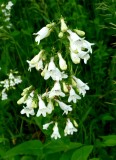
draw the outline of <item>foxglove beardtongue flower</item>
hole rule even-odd
[[[36,67],[37,70],[42,69],[43,69],[43,65],[42,56],[44,52],[44,50],[41,50],[31,61],[27,60],[27,61],[29,65],[29,69],[27,70],[31,71],[31,67],[32,68]]]
[[[52,124],[54,122],[52,121],[49,123],[47,123],[43,125],[43,129],[46,130],[47,130],[51,123]]]
[[[21,114],[26,114],[27,118],[28,117],[31,115],[35,115],[34,109],[31,107],[25,106],[27,107],[25,107],[21,110]]]
[[[35,39],[35,40],[38,44],[39,46],[40,40],[41,40],[49,36],[52,30],[51,31],[51,27],[55,26],[54,25],[50,26],[47,25],[44,27],[36,33],[33,33],[33,35],[37,35]]]
[[[72,102],[75,103],[77,102],[75,101],[82,98],[78,95],[76,93],[72,87],[71,85],[70,93],[70,97],[69,95],[68,102],[74,101]]]
[[[76,64],[80,63],[80,59],[79,55],[71,51],[70,53],[71,59],[74,64]]]
[[[49,93],[49,98],[54,98],[52,97],[58,96],[65,97],[65,94],[61,91],[61,87],[59,81],[58,81],[56,82],[55,82],[54,86]]]
[[[9,10],[10,10],[13,5],[13,4],[10,0],[6,6],[6,9]]]
[[[71,105],[68,105],[58,100],[56,100],[58,103],[61,109],[64,111],[63,114],[68,114],[69,111],[72,111]]]
[[[1,93],[1,100],[5,100],[8,99],[8,96],[6,92],[6,89],[3,89]]]
[[[62,57],[61,53],[58,52],[59,61],[59,65],[61,70],[66,70],[67,69],[67,65],[66,62]]]
[[[58,81],[64,79],[62,78],[66,78],[69,77],[65,74],[63,73],[65,72],[60,72],[60,71],[56,66],[54,62],[54,58],[52,57],[49,64],[48,65],[48,69],[45,73],[44,79],[46,80],[50,78],[51,77],[54,81]]]
[[[56,138],[61,138],[61,136],[59,132],[58,125],[58,123],[56,121],[55,124],[53,128],[53,132],[51,136],[51,138],[58,139]]]
[[[86,90],[89,90],[89,86],[88,85],[84,83],[79,79],[74,76],[73,77],[73,78],[75,81],[80,95],[81,93],[83,96],[84,97],[86,93]]]
[[[53,103],[52,102],[50,98],[47,106],[48,110],[48,114],[51,114],[54,109]]]
[[[73,133],[73,132],[77,132],[77,130],[73,125],[69,118],[68,117],[66,124],[66,128],[65,126],[64,132],[65,136],[70,135],[74,134]]]
[[[43,117],[46,117],[47,112],[48,114],[48,109],[45,104],[45,102],[40,98],[42,97],[38,96],[39,100],[39,109],[36,115],[38,118],[41,114]]]

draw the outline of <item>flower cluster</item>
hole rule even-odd
[[[52,85],[47,87],[50,89],[43,93],[39,93],[31,86],[24,89],[22,93],[22,97],[18,100],[17,104],[24,104],[22,111],[21,109],[21,114],[26,114],[28,118],[31,115],[36,115],[37,117],[41,116],[45,117],[49,114],[53,115],[56,110],[61,113],[60,115],[57,115],[57,119],[51,121],[43,125],[43,130],[47,130],[49,126],[53,126],[53,132],[50,137],[56,139],[62,137],[59,131],[58,122],[58,118],[62,115],[66,121],[64,129],[64,136],[71,135],[75,132],[77,132],[78,125],[74,119],[70,116],[73,109],[73,104],[78,102],[77,101],[81,99],[81,94],[84,98],[87,90],[89,90],[89,86],[78,78],[72,73],[72,67],[76,64],[80,63],[81,59],[84,60],[85,65],[90,57],[89,53],[92,53],[92,47],[93,43],[90,43],[80,36],[84,36],[84,32],[80,30],[70,30],[67,26],[63,18],[60,18],[60,32],[58,35],[60,42],[67,41],[69,50],[67,53],[67,45],[66,48],[66,53],[62,55],[61,49],[54,53],[47,55],[48,54],[45,49],[40,50],[38,54],[34,56],[31,60],[26,60],[29,65],[29,72],[33,68],[40,72],[41,76],[46,80],[51,79]],[[55,23],[48,24],[36,33],[32,35],[36,35],[35,42],[39,45],[42,40],[47,37],[55,31],[58,25]],[[74,64],[69,61],[71,60]],[[62,125],[64,125],[64,121]],[[70,60],[69,58],[70,55]]]
[[[21,76],[17,75],[18,72],[14,71],[16,72],[10,71],[10,73],[8,75],[8,79],[6,79],[2,81],[0,81],[0,87],[2,87],[1,96],[1,100],[5,100],[9,98],[8,97],[7,92],[11,89],[15,89],[15,86],[23,81],[21,79]]]
[[[11,28],[12,25],[10,21],[11,9],[13,5],[13,4],[10,0],[5,6],[4,2],[1,6],[1,10],[3,15],[4,21],[3,27],[2,25],[0,28],[3,28],[5,26],[7,28]]]

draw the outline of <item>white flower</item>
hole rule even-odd
[[[58,81],[64,79],[62,78],[66,78],[69,77],[65,74],[63,73],[65,72],[60,72],[60,70],[56,67],[54,62],[54,58],[52,57],[49,64],[48,65],[48,69],[45,73],[44,79],[46,80],[50,78],[51,77],[54,81]]]
[[[35,56],[34,57],[31,61],[27,60],[27,61],[29,64],[29,69],[27,70],[31,71],[31,68],[37,67],[35,68],[38,70],[43,68],[42,55],[44,52],[44,50],[42,50]]]
[[[17,84],[21,83],[22,82],[21,77],[22,76],[15,76],[14,83]]]
[[[63,114],[68,114],[68,111],[72,111],[71,105],[68,105],[58,100],[56,100],[58,103],[60,107],[64,112]]]
[[[73,101],[73,103],[77,103],[76,102],[77,99],[81,99],[82,98],[78,95],[76,93],[72,87],[71,85],[70,94],[69,92],[70,95],[68,99],[68,103],[69,102]]]
[[[41,77],[42,75],[44,77],[47,71],[48,64],[46,64],[45,67],[41,73]]]
[[[66,32],[68,28],[63,18],[61,18],[60,22],[61,20],[61,30],[62,32]]]
[[[72,30],[68,30],[66,31],[70,34],[69,35],[68,39],[73,42],[74,42],[81,39],[76,33],[71,31]]]
[[[51,99],[49,99],[47,107],[48,111],[48,114],[51,114],[54,109],[53,103],[52,103]]]
[[[69,118],[68,117],[66,124],[66,128],[65,126],[64,132],[65,136],[69,135],[73,135],[73,132],[77,132],[77,130],[73,125]]]
[[[32,107],[29,107],[28,106],[24,107],[21,111],[21,114],[26,114],[27,118],[28,117],[31,115],[35,115],[34,110]]]
[[[81,93],[83,96],[84,97],[86,93],[86,90],[89,90],[89,86],[88,85],[84,83],[79,79],[74,76],[73,77],[73,78],[75,81],[80,95]]]
[[[47,130],[49,126],[49,125],[53,123],[53,121],[49,122],[51,123],[47,123],[43,125],[43,129]]]
[[[38,32],[33,34],[33,35],[37,35],[35,39],[35,40],[38,44],[39,46],[40,40],[41,40],[49,36],[51,31],[51,29],[50,28],[46,26],[47,27],[44,27],[39,31]]]
[[[61,54],[61,53],[58,52],[59,61],[59,65],[61,70],[66,70],[67,69],[67,65],[65,60],[63,58]]]
[[[53,132],[51,136],[51,138],[58,139],[56,138],[61,138],[60,134],[59,133],[58,125],[56,121],[55,124],[53,128]]]
[[[13,4],[10,0],[6,6],[6,9],[9,10],[10,10],[13,5]]]
[[[35,67],[37,71],[38,70],[39,72],[39,70],[43,70],[43,62],[41,58],[36,65]]]
[[[70,52],[71,59],[74,64],[76,64],[80,63],[80,59],[79,55],[73,52]]]
[[[8,99],[8,96],[6,92],[6,89],[3,89],[1,93],[1,100],[5,100]]]
[[[46,117],[46,113],[48,113],[48,110],[46,106],[44,101],[42,100],[40,96],[38,96],[39,100],[39,109],[36,115],[38,118],[42,113],[43,117]]]
[[[54,96],[58,96],[65,97],[65,94],[61,91],[61,87],[59,81],[58,81],[56,82],[55,82],[54,86],[49,93],[49,98],[53,98]]]

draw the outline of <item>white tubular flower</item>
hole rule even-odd
[[[38,63],[37,63],[35,67],[36,69],[36,70],[40,71],[38,70],[43,70],[43,62],[41,58]]]
[[[41,115],[43,115],[43,117],[46,117],[46,113],[48,113],[48,110],[44,102],[41,98],[42,97],[38,96],[39,100],[39,109],[36,115],[38,117]]]
[[[35,115],[34,110],[32,107],[29,107],[27,106],[23,108],[20,113],[22,114],[26,114],[27,118],[28,117],[31,115]]]
[[[48,114],[51,114],[54,109],[53,103],[52,102],[50,98],[47,106],[48,112]]]
[[[39,46],[40,40],[41,40],[49,36],[51,31],[51,29],[46,26],[47,27],[44,27],[39,31],[37,33],[33,33],[33,35],[37,35],[35,39],[35,40],[38,44]]]
[[[76,64],[80,63],[80,59],[79,55],[73,52],[70,52],[71,59],[74,64]]]
[[[53,98],[54,96],[58,96],[65,97],[65,94],[61,91],[61,87],[59,81],[58,81],[56,82],[55,82],[54,86],[49,93],[49,98]]]
[[[65,136],[69,135],[73,135],[73,132],[77,132],[77,130],[73,125],[69,118],[68,117],[66,124],[66,128],[65,126],[64,132]]]
[[[89,90],[89,86],[88,85],[84,83],[79,79],[74,76],[73,77],[73,78],[75,81],[76,82],[79,93],[80,94],[84,95],[82,96],[84,97],[86,93],[86,90]]]
[[[64,112],[63,114],[68,114],[68,111],[72,111],[71,105],[68,105],[58,100],[56,100],[58,103],[60,107]]]
[[[3,89],[1,93],[1,100],[5,100],[8,99],[8,96],[6,92],[6,89]]]
[[[41,73],[41,77],[42,75],[44,77],[47,71],[48,65],[47,63],[45,66],[45,67]]]
[[[72,30],[68,30],[66,31],[70,34],[69,35],[68,39],[73,42],[74,42],[81,39],[76,33],[71,31]]]
[[[47,123],[43,125],[43,129],[46,130],[48,129],[49,125],[53,123],[53,121],[49,122],[51,123]]]
[[[68,29],[68,28],[63,18],[61,18],[60,22],[61,20],[61,30],[62,32],[66,32]]]
[[[71,85],[70,93],[68,94],[70,94],[68,100],[68,102],[74,101],[72,102],[75,103],[77,102],[75,101],[82,98],[78,95],[77,95],[75,91],[72,87]]]
[[[31,67],[32,68],[36,67],[37,71],[38,69],[42,69],[43,68],[42,55],[44,52],[44,50],[41,50],[31,61],[27,60],[27,61],[29,65],[29,69],[27,70],[31,71]]]
[[[53,128],[53,132],[51,136],[51,138],[58,139],[56,138],[61,138],[60,134],[59,133],[58,125],[56,121],[55,124]]]
[[[61,53],[58,52],[59,61],[59,65],[61,70],[66,70],[67,69],[67,65],[65,60],[63,58],[61,54]]]
[[[51,77],[54,81],[58,81],[64,79],[62,78],[67,78],[68,76],[62,72],[60,72],[60,70],[56,67],[54,62],[54,58],[52,57],[49,64],[48,65],[48,69],[45,73],[44,79],[46,80],[50,78]]]

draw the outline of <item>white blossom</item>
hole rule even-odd
[[[49,126],[49,125],[53,123],[53,121],[50,122],[43,125],[43,129],[47,130]]]
[[[63,73],[65,72],[60,72],[60,71],[56,66],[54,62],[54,58],[52,57],[49,64],[48,65],[48,69],[45,73],[44,79],[46,80],[50,78],[51,77],[54,81],[58,81],[64,79],[62,78],[66,78],[69,77],[65,74]]]
[[[39,109],[36,115],[38,118],[41,114],[43,117],[46,117],[46,113],[48,113],[48,110],[46,106],[44,101],[42,100],[40,96],[38,96],[39,100]]]
[[[9,10],[10,10],[13,5],[13,4],[10,0],[6,6],[6,9]]]
[[[56,100],[58,103],[61,109],[64,111],[63,114],[68,114],[69,111],[72,111],[71,105],[68,105],[58,100]]]
[[[27,70],[31,71],[31,68],[35,68],[34,67],[38,70],[43,69],[43,66],[42,55],[44,52],[44,50],[42,50],[35,56],[34,57],[31,61],[27,60],[27,61],[29,65],[29,69]]]
[[[71,59],[74,64],[76,64],[80,63],[80,58],[78,54],[71,51],[70,53]]]
[[[59,131],[57,122],[55,122],[55,124],[53,128],[53,132],[51,136],[51,138],[58,139],[56,138],[61,138]]]
[[[49,36],[51,31],[52,30],[48,27],[46,26],[44,27],[36,33],[32,34],[35,35],[37,35],[35,39],[35,40],[38,44],[39,46],[40,40],[41,40]]]
[[[29,107],[28,106],[24,107],[21,111],[21,114],[26,114],[27,118],[28,117],[31,115],[35,115],[34,110],[32,107]]]
[[[76,102],[77,99],[81,99],[82,98],[78,95],[77,95],[75,91],[72,87],[71,85],[70,93],[68,94],[70,94],[68,99],[68,103],[69,102],[73,101],[73,103],[77,103]]]
[[[77,88],[79,92],[79,94],[82,94],[83,96],[84,97],[86,93],[86,90],[89,90],[89,86],[83,82],[79,79],[74,76],[73,77],[74,81],[75,80],[77,87]]]
[[[61,54],[61,53],[58,52],[59,61],[59,65],[61,70],[66,70],[67,69],[67,65],[65,60],[63,58]]]
[[[59,81],[56,81],[54,85],[54,86],[49,93],[49,98],[53,98],[54,96],[58,96],[65,97],[65,94],[61,91],[61,87]]]
[[[48,114],[51,114],[54,109],[53,102],[52,103],[51,99],[49,99],[47,107],[48,111]]]
[[[1,100],[5,100],[8,99],[8,96],[6,92],[6,89],[3,89],[1,93]]]
[[[66,124],[66,128],[65,126],[64,132],[65,136],[69,135],[73,135],[73,132],[77,132],[77,130],[72,123],[68,117]]]

